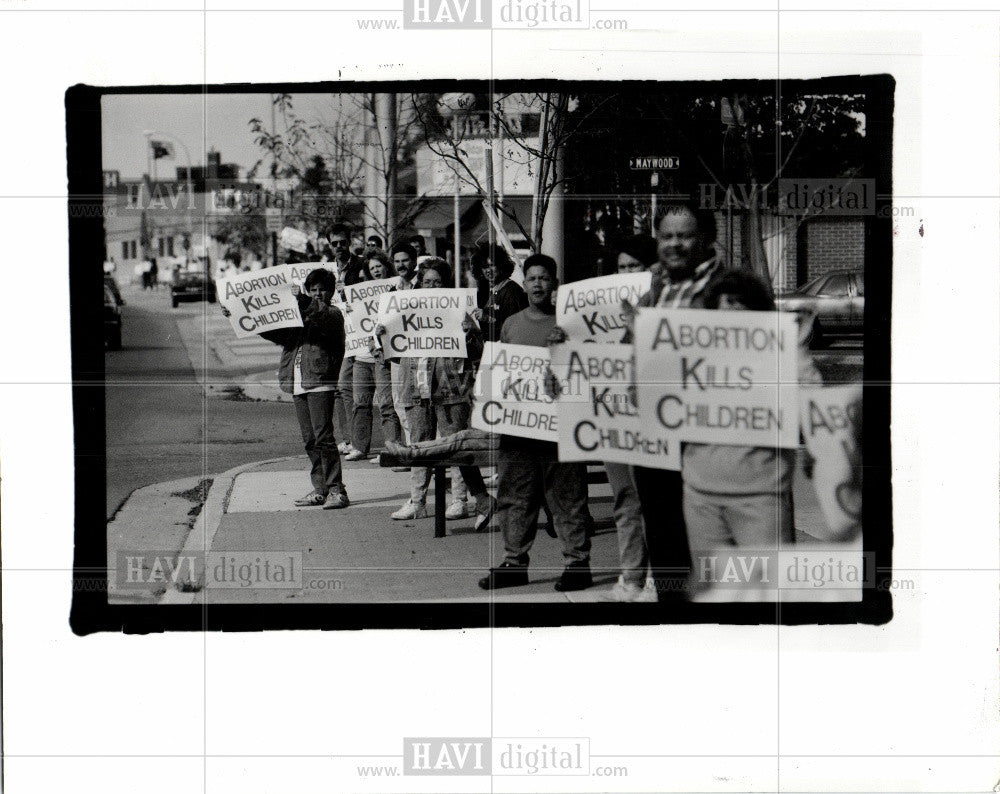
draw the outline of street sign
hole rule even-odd
[[[639,157],[629,157],[629,168],[633,170],[675,170],[679,168],[679,158],[675,156],[639,156]]]

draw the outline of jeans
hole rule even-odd
[[[529,449],[501,447],[498,454],[499,483],[497,497],[505,550],[505,561],[518,565],[528,565],[529,553],[537,532],[537,516],[544,497],[552,511],[554,527],[563,547],[563,556],[566,563],[588,561],[591,544],[587,534],[587,502],[586,465],[581,463],[559,463],[554,454],[542,455]]]
[[[680,472],[640,467],[634,467],[633,472],[642,511],[649,562],[660,602],[683,597],[691,569],[691,559],[683,508],[683,481]]]
[[[342,467],[332,424],[333,408],[336,392],[331,391],[313,392],[294,396],[293,400],[306,452],[312,465],[310,475],[314,491],[325,496],[330,492],[346,492],[342,479]]]
[[[391,387],[391,394],[395,412],[398,418],[400,425],[401,440],[407,444],[412,444],[416,442],[411,436],[410,430],[402,395],[403,389],[401,368],[400,364],[393,362],[390,365]]]
[[[790,492],[780,492],[751,495],[730,495],[708,494],[684,485],[684,512],[689,540],[693,553],[709,553],[720,548],[734,546],[766,551],[776,550],[782,545],[794,543],[794,532],[791,496]]]
[[[353,358],[345,358],[342,365],[338,381],[338,386],[335,410],[335,420],[339,427],[339,436],[348,443],[352,443],[352,427],[354,411],[353,400]]]
[[[436,439],[399,447],[392,451],[400,461],[421,463],[429,459],[436,461],[440,459],[460,457],[468,453],[489,452],[493,458],[498,452],[500,435],[475,429],[468,429],[446,436],[440,436]]]
[[[352,444],[355,449],[367,454],[371,448],[373,413],[373,405],[378,407],[382,432],[384,440],[399,441],[399,425],[393,405],[388,369],[381,363],[355,360],[353,367],[353,409]]]
[[[434,406],[427,402],[406,408],[412,443],[431,441],[435,435],[435,426],[443,438],[468,428],[471,415],[471,405],[467,403]],[[475,497],[486,493],[486,487],[478,467],[474,466],[459,466],[457,477],[453,471],[452,482],[452,496],[454,500],[464,500],[466,492]],[[431,468],[413,467],[411,471],[411,501],[416,504],[424,504],[432,472]]]
[[[648,560],[641,506],[632,473],[632,467],[624,463],[604,463],[613,496],[613,509],[619,547],[621,575],[624,582],[635,584],[640,587],[644,585],[648,564]]]

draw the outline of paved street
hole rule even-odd
[[[218,305],[197,302],[182,304],[177,310],[171,309],[168,288],[153,293],[123,284],[123,350],[106,352],[107,513],[109,517],[134,489],[158,482],[222,471],[244,463],[302,452],[299,431],[292,407],[284,403],[235,401],[224,397],[226,384],[239,385],[243,374],[223,365],[206,346],[202,356],[185,348],[179,324],[186,325],[185,333],[197,336],[199,330],[217,322]],[[278,349],[270,345],[274,369],[278,358]]]

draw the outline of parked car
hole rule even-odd
[[[115,299],[117,305],[120,306],[126,304],[122,296],[117,282],[114,276],[110,274],[105,274],[104,279],[104,283],[106,288],[110,289]]]
[[[180,271],[174,283],[171,287],[171,300],[173,308],[177,308],[180,302],[187,301],[206,300],[211,303],[216,302],[216,290],[214,282],[202,271]]]
[[[780,295],[775,299],[779,310],[795,312],[813,316],[811,347],[818,348],[824,346],[832,337],[853,336],[862,336],[864,329],[864,271],[838,271],[819,276],[798,289]]]
[[[122,318],[119,304],[111,289],[105,284],[104,291],[104,340],[106,349],[120,350],[122,346]]]

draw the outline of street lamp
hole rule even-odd
[[[443,94],[437,101],[438,112],[446,120],[451,119],[452,137],[456,147],[456,157],[458,157],[459,125],[461,117],[469,113],[475,105],[475,96],[467,92],[453,92]],[[453,212],[454,234],[454,256],[455,286],[459,286],[461,282],[460,188],[460,179],[457,163],[454,167],[454,195]]]
[[[192,170],[190,154],[188,149],[184,142],[176,136],[157,130],[147,130],[142,131],[147,143],[147,151],[151,150],[151,136],[155,135],[167,138],[178,144],[184,153],[187,165],[186,174],[187,191],[188,195],[186,218],[189,245],[186,255],[186,267],[190,262],[190,247],[194,244],[191,211],[193,203]]]

